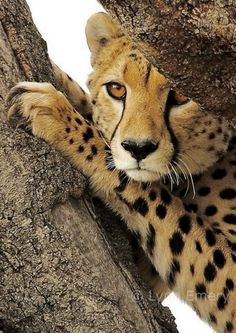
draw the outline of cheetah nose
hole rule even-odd
[[[138,161],[140,161],[144,159],[150,154],[157,150],[159,143],[155,143],[151,141],[145,140],[147,141],[140,141],[126,140],[121,143],[121,144],[124,149],[129,152],[130,152],[131,156],[137,160]]]

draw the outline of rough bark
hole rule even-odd
[[[236,23],[236,6],[235,1],[231,0],[148,0],[98,0],[105,8],[123,27],[139,46],[142,51],[152,63],[172,81],[173,85],[183,93],[199,102],[203,108],[210,112],[225,116],[232,124],[236,125]]]
[[[93,206],[86,184],[85,178],[54,150],[45,143],[31,136],[21,129],[13,130],[5,121],[0,126],[0,303],[0,328],[6,333],[22,333],[115,332],[177,332],[173,318],[168,309],[164,309],[140,281],[132,261],[131,252],[125,230],[120,221],[116,218],[99,203]],[[20,80],[54,81],[45,43],[34,25],[27,5],[24,0],[0,0],[0,108],[9,88]]]

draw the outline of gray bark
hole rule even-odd
[[[45,143],[31,136],[21,129],[14,130],[3,120],[0,124],[0,308],[0,328],[6,333],[23,333],[114,332],[171,332],[177,332],[174,320],[168,309],[163,308],[140,280],[133,264],[131,250],[127,238],[127,233],[121,222],[99,203],[94,205],[86,185],[86,181],[82,174],[71,166],[65,159]],[[54,79],[45,43],[34,25],[27,5],[24,0],[0,0],[0,108],[10,87],[20,80],[48,81],[54,84]],[[0,116],[5,119],[3,111]]]
[[[104,7],[123,27],[138,45],[140,49],[155,66],[170,79],[172,83],[181,92],[197,101],[205,110],[224,116],[234,125],[236,124],[236,29],[236,6],[235,1],[231,0],[154,0],[98,0]]]

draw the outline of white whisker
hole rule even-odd
[[[174,173],[174,174],[176,178],[176,183],[178,187],[180,183],[179,179],[179,175],[174,167],[171,162],[169,164]]]
[[[178,162],[175,161],[173,162],[176,166],[177,167],[181,170],[180,171],[183,175],[185,180],[187,180],[187,176],[185,171],[180,165]]]
[[[188,172],[189,177],[191,182],[193,193],[193,198],[195,198],[196,194],[195,186],[194,183],[192,175],[188,166],[186,162],[184,161],[183,160],[183,155],[182,158],[178,157],[178,158],[182,163],[185,167]]]
[[[174,181],[169,168],[170,167],[166,166],[167,167],[169,179],[170,179],[171,191],[172,193],[173,189]]]

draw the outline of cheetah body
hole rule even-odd
[[[154,69],[117,25],[105,14],[99,14],[90,19],[87,28],[87,37],[92,56],[93,73],[89,77],[89,85],[92,102],[73,80],[67,77],[54,65],[55,73],[62,85],[67,85],[67,96],[73,102],[93,113],[94,126],[90,124],[77,112],[64,95],[48,84],[22,83],[12,89],[8,99],[9,107],[9,119],[18,110],[30,122],[33,134],[45,140],[65,155],[89,177],[91,186],[95,192],[117,212],[121,214],[130,229],[136,237],[148,259],[147,269],[154,266],[154,273],[151,283],[158,293],[168,287],[176,293],[196,310],[200,317],[207,321],[219,332],[232,332],[236,330],[236,245],[235,241],[236,227],[236,190],[235,186],[236,140],[223,120],[202,112],[196,103],[171,92],[167,79]],[[144,158],[137,157],[137,149],[142,142],[155,144],[155,150],[144,152]],[[195,177],[196,196],[188,189],[187,172]],[[129,141],[136,142],[135,151],[127,150],[122,143]],[[170,178],[169,184],[161,184],[168,174]]]

